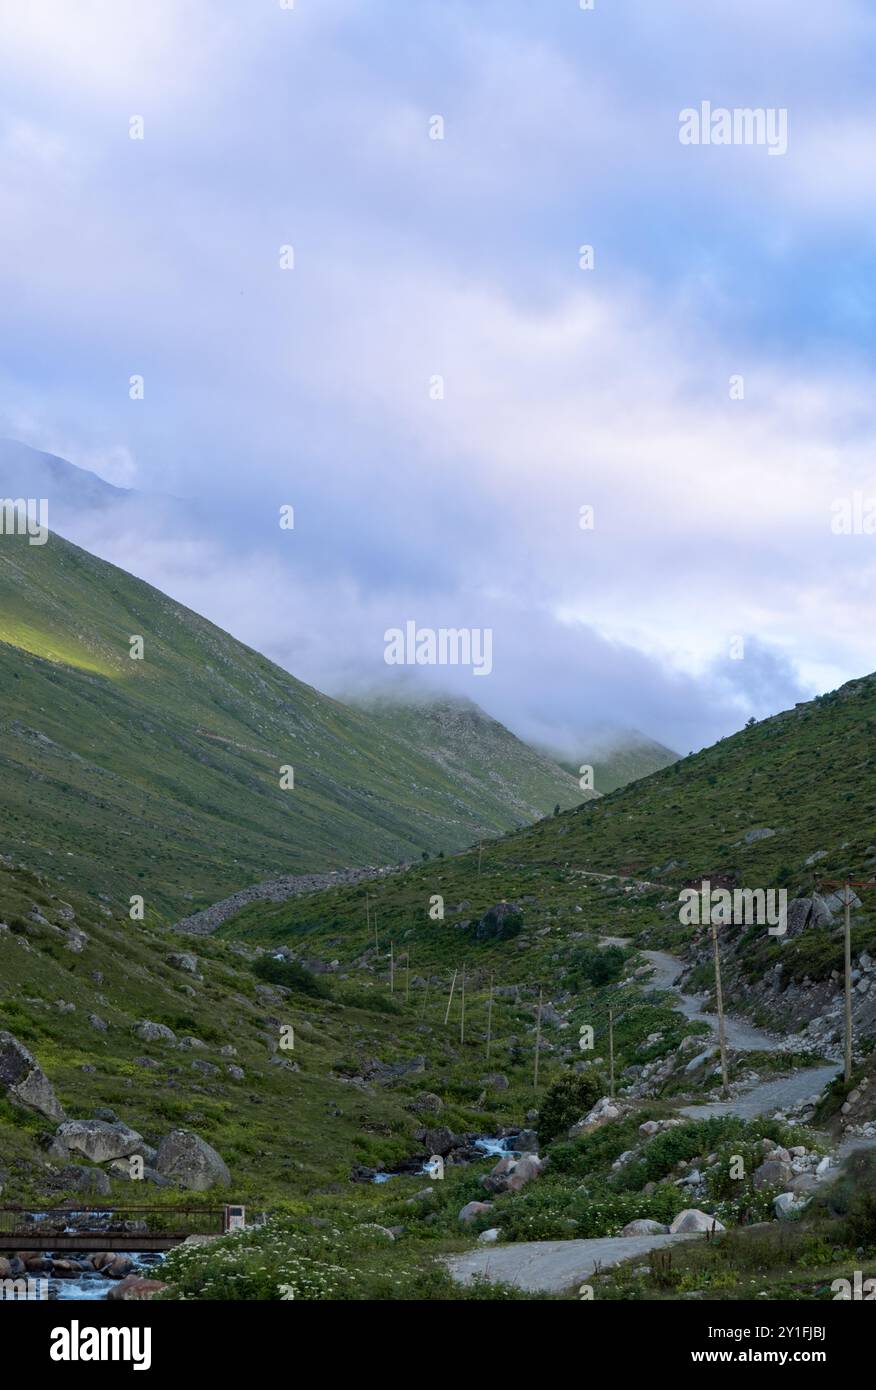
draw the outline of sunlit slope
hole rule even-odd
[[[453,849],[521,823],[521,807],[499,788],[458,775],[363,713],[327,698],[155,589],[52,534],[45,546],[31,546],[23,536],[0,536],[0,849],[25,863],[66,873],[79,886],[124,898],[140,890],[154,909],[171,914],[188,901],[208,902],[247,882],[269,875],[420,857],[423,850]],[[294,790],[280,788],[283,767],[294,767]],[[130,659],[133,638],[143,638],[144,660]]]

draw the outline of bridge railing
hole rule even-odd
[[[126,1232],[183,1237],[195,1234],[218,1235],[226,1230],[226,1206],[157,1207],[143,1206],[110,1207],[84,1202],[78,1206],[52,1207],[9,1205],[0,1207],[0,1235],[67,1233],[117,1234]]]

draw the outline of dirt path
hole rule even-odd
[[[498,1246],[481,1246],[466,1253],[444,1257],[451,1273],[459,1283],[469,1283],[479,1278],[494,1282],[506,1282],[529,1292],[562,1292],[584,1282],[599,1268],[607,1268],[633,1256],[641,1255],[697,1236],[656,1234],[652,1236],[614,1237],[561,1241],[521,1242]]]
[[[681,1107],[681,1113],[692,1118],[704,1118],[716,1115],[734,1114],[746,1119],[787,1109],[821,1091],[837,1074],[839,1066],[835,1063],[802,1069],[789,1077],[762,1082],[734,1100]],[[683,968],[682,963],[668,953],[657,951],[643,951],[642,955],[654,966],[652,987],[676,994],[679,1008],[689,1019],[706,1022],[717,1036],[717,1016],[702,1012],[702,1001],[695,996],[684,994],[675,983]],[[728,1046],[742,1051],[772,1051],[781,1047],[783,1038],[769,1034],[742,1019],[725,1016],[725,1029]]]

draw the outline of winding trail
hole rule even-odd
[[[528,1292],[563,1292],[588,1279],[595,1271],[696,1236],[658,1234],[653,1236],[600,1238],[549,1242],[521,1242],[481,1247],[444,1259],[453,1277],[462,1284],[479,1279],[507,1283]],[[802,1069],[789,1077],[760,1083],[731,1101],[680,1107],[680,1113],[693,1119],[731,1113],[747,1119],[785,1109],[818,1092],[838,1073],[838,1063]],[[664,951],[644,951],[640,953],[655,968],[649,987],[675,994],[679,1010],[689,1019],[706,1022],[717,1035],[717,1017],[703,1012],[700,998],[683,993],[676,983],[684,968],[682,962]],[[781,1047],[783,1038],[771,1035],[742,1019],[725,1016],[725,1032],[728,1046],[743,1051],[772,1051]],[[600,945],[631,945],[628,939],[604,936]],[[846,1150],[870,1145],[865,1141],[847,1142]]]
[[[836,1062],[799,1070],[788,1077],[762,1082],[732,1100],[680,1107],[680,1113],[692,1118],[701,1118],[731,1114],[750,1119],[790,1108],[822,1090],[837,1074],[840,1068]],[[650,987],[672,993],[677,997],[679,1010],[690,1020],[706,1022],[717,1036],[717,1016],[703,1012],[701,1000],[696,996],[682,993],[676,982],[683,969],[682,963],[668,953],[657,951],[642,951],[644,958],[655,967]],[[743,1051],[772,1051],[780,1048],[783,1040],[751,1025],[745,1020],[725,1014],[725,1033],[728,1046]]]

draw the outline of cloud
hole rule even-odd
[[[495,674],[465,691],[523,733],[576,739],[587,723],[619,718],[685,751],[781,704],[867,670],[874,561],[863,538],[831,535],[830,501],[858,486],[876,493],[872,326],[859,304],[869,267],[846,243],[865,206],[874,17],[856,0],[819,8],[748,0],[707,13],[693,0],[667,6],[535,7],[517,2],[264,6],[35,3],[3,8],[0,184],[7,352],[0,365],[0,426],[122,485],[190,500],[111,532],[82,521],[82,541],[178,597],[313,682],[337,691],[383,678],[382,631],[405,622],[495,627]],[[706,98],[725,105],[789,105],[792,145],[783,160],[754,149],[685,149],[677,143],[677,111]],[[280,533],[278,507],[296,506],[296,531]],[[146,139],[129,141],[127,120],[143,113]],[[595,270],[578,269],[580,244],[594,244]],[[144,374],[144,401],[128,397],[130,374]],[[295,270],[280,269],[281,245],[295,245]],[[428,121],[444,115],[445,140],[429,140]],[[745,662],[727,657],[734,636],[745,637]],[[744,377],[745,400],[730,399],[730,376]],[[581,505],[595,508],[594,530],[579,527]]]

